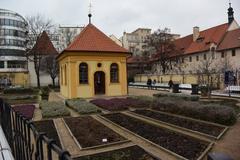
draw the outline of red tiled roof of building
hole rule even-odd
[[[217,50],[223,50],[236,48],[240,48],[240,29],[235,29],[237,30],[228,31],[226,34],[226,35],[223,40],[220,44]]]
[[[102,32],[92,24],[88,24],[84,29],[75,39],[64,51],[74,51],[101,52],[111,52],[126,53],[130,53],[129,51],[122,47],[118,45]]]
[[[49,37],[46,32],[47,31],[43,31],[42,33],[36,42],[33,48],[31,49],[30,54],[30,55],[33,54],[38,53],[36,54],[47,55],[53,54],[51,55],[57,55],[58,53],[54,46],[53,45]]]
[[[138,56],[132,56],[128,58],[127,57],[127,62],[128,64],[133,63],[147,63],[148,61],[148,60],[143,58],[143,57],[136,55]]]
[[[190,45],[186,50],[184,54],[189,54],[206,51],[209,50],[210,45],[211,43],[215,43],[217,46],[221,41],[228,28],[228,23],[224,23],[226,24],[219,25],[205,30],[200,32],[199,38],[195,41],[194,42],[192,38],[192,43]]]

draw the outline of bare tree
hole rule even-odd
[[[58,55],[50,55],[43,57],[43,59],[44,63],[42,63],[41,68],[42,71],[46,71],[50,76],[52,80],[53,88],[55,85],[55,80],[59,73],[59,68],[58,64],[56,60],[56,56]]]
[[[33,62],[34,63],[34,67],[37,78],[37,85],[39,89],[40,87],[40,69],[42,58],[43,56],[41,52],[39,52],[36,50],[33,51],[33,48],[36,42],[39,38],[43,31],[50,31],[50,29],[54,26],[51,20],[46,18],[43,16],[39,14],[32,16],[27,16],[26,19],[29,25],[29,42],[30,40],[27,50],[28,50],[27,55],[28,60]]]
[[[60,27],[63,40],[62,43],[63,41],[61,48],[62,50],[66,48],[73,40],[77,34],[78,33],[76,29],[72,29],[68,27]]]
[[[213,87],[213,84],[215,80],[214,78],[219,78],[216,76],[221,70],[220,64],[215,61],[214,60],[212,56],[210,56],[204,55],[207,56],[203,59],[205,60],[200,61],[199,65],[195,69],[198,76],[198,83],[201,85],[206,87],[207,91],[208,98],[212,97],[211,96],[211,92]]]
[[[155,53],[157,55],[158,59],[157,63],[159,64],[161,68],[161,71],[164,75],[167,71],[167,70],[171,68],[173,61],[172,57],[176,57],[177,55],[177,51],[173,42],[173,37],[171,33],[170,34],[170,29],[166,28],[162,30],[160,28],[147,38],[146,43],[147,43],[146,56],[149,56]]]

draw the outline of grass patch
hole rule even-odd
[[[80,114],[85,114],[98,113],[102,111],[95,105],[86,101],[87,100],[81,99],[70,99],[66,101],[67,106],[68,106]]]
[[[69,111],[66,107],[62,102],[55,102],[41,101],[40,105],[41,111],[42,109],[42,114],[43,118],[50,118],[61,117],[70,116],[70,112]]]

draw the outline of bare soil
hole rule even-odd
[[[79,142],[80,146],[84,148],[88,147],[92,147],[94,146],[107,144],[121,141],[126,139],[122,137],[113,131],[102,124],[91,117],[72,117],[70,118],[66,118],[64,119],[66,123],[71,131],[73,135],[77,140]],[[107,142],[103,142],[103,139],[107,139]]]
[[[157,159],[153,157],[144,150],[141,148],[137,146],[131,146],[133,147],[129,147],[112,151],[87,156],[76,158],[73,160],[157,160]]]
[[[145,138],[158,145],[171,151],[188,159],[197,159],[208,146],[208,143],[179,133],[174,132],[170,130],[158,127],[148,124],[144,122],[117,112],[116,114],[112,114],[102,115],[102,116],[123,127]]]
[[[35,121],[34,124],[35,125],[37,130],[39,131],[37,132],[45,132],[48,137],[53,139],[55,140],[57,145],[61,147],[61,144],[56,130],[53,120],[46,120],[42,121]]]
[[[210,124],[206,124],[204,123],[198,122],[183,118],[171,116],[166,114],[161,113],[148,110],[137,110],[133,112],[147,117],[148,117],[161,121],[168,123],[185,128],[195,131],[196,131],[210,135],[217,137],[217,136],[221,134],[221,132],[226,128],[218,126]]]

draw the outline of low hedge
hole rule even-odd
[[[235,123],[237,118],[235,117],[237,117],[236,113],[233,108],[230,107],[217,104],[207,104],[203,105],[198,102],[192,102],[174,98],[166,98],[162,97],[162,98],[155,99],[151,105],[152,109],[167,112],[186,116],[194,118],[221,124],[226,125],[231,125]]]
[[[5,89],[4,89],[3,93],[6,94],[38,94],[39,92],[39,90],[38,89],[30,88],[7,88]]]
[[[199,100],[199,96],[195,95],[180,94],[172,93],[159,93],[152,95],[155,97],[173,97],[179,99],[181,99],[189,101],[198,101]]]
[[[10,96],[9,95],[8,100],[23,100],[34,99],[38,99],[38,96],[36,95],[16,95],[14,96]]]
[[[52,118],[57,117],[70,116],[70,112],[69,111],[66,107],[62,102],[53,102],[45,101],[41,101],[40,105],[41,111],[42,109],[42,114],[43,118]]]
[[[81,99],[70,99],[72,100],[67,100],[66,103],[67,107],[68,106],[80,114],[85,114],[98,113],[102,111],[95,105],[86,101],[87,100]]]

